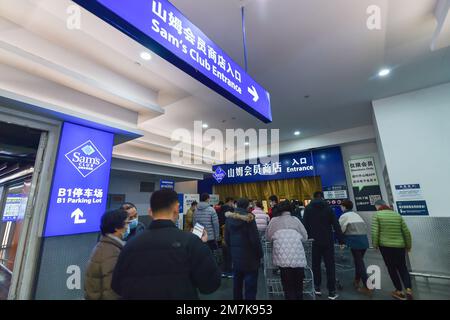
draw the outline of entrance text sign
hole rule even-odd
[[[175,7],[168,0],[129,0],[125,1],[111,0],[73,0],[77,3],[126,34],[201,82],[261,120],[267,123],[272,121],[269,93],[253,79],[218,46],[212,41],[198,28],[192,23]]]
[[[106,208],[112,152],[114,134],[66,122],[63,126],[60,141],[50,197],[44,236],[56,236],[95,232],[99,231],[100,219]]]

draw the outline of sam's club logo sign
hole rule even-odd
[[[213,176],[218,183],[220,183],[226,175],[225,171],[220,167],[217,167],[213,174]]]
[[[82,176],[86,177],[93,172],[106,163],[106,160],[97,147],[93,144],[91,140],[89,140],[84,143],[66,154],[64,155],[69,161]]]

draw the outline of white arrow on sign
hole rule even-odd
[[[81,224],[86,223],[86,219],[79,219],[82,218],[84,214],[83,211],[78,208],[73,212],[72,211],[71,218],[75,218],[74,220],[74,224]]]
[[[259,100],[259,96],[257,92],[257,91],[253,85],[250,87],[248,87],[248,91],[253,97],[253,101],[256,102]]]

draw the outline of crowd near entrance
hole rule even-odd
[[[297,200],[301,203],[309,202],[312,198],[313,193],[317,190],[322,190],[321,177],[314,177],[296,178],[292,179],[263,181],[234,184],[220,184],[214,186],[214,193],[219,195],[221,199],[225,200],[228,197],[233,197],[235,200],[243,197],[253,200],[269,203],[269,196],[276,195],[281,199]]]

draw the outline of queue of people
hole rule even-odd
[[[91,255],[86,271],[85,282],[85,298],[94,300],[127,299],[199,299],[198,293],[208,294],[218,289],[222,278],[233,278],[233,299],[238,300],[255,300],[257,296],[257,287],[260,264],[263,255],[262,240],[271,242],[273,265],[278,267],[285,298],[289,300],[303,300],[304,269],[307,265],[303,241],[312,238],[312,270],[314,277],[315,294],[321,297],[321,264],[324,260],[327,278],[328,299],[333,300],[338,298],[336,291],[335,242],[339,243],[341,250],[346,246],[350,249],[355,267],[354,288],[360,292],[371,296],[373,292],[366,269],[364,257],[369,245],[367,225],[358,213],[353,210],[353,203],[348,200],[341,203],[343,214],[338,218],[320,191],[315,193],[309,205],[303,208],[298,201],[279,200],[275,195],[270,197],[269,205],[271,216],[263,210],[263,203],[242,198],[235,200],[230,197],[214,207],[209,202],[209,194],[200,195],[200,203],[194,201],[186,213],[184,229],[180,230],[176,227],[179,211],[178,195],[173,190],[163,189],[152,193],[149,211],[151,222],[147,228],[139,221],[136,206],[128,202],[121,205],[119,209],[105,212],[101,220],[101,236]],[[373,217],[371,232],[373,247],[380,251],[395,288],[391,297],[402,300],[413,299],[410,276],[406,264],[406,253],[411,250],[411,235],[401,215],[395,212],[380,199],[375,204],[377,212]],[[204,228],[201,236],[192,232],[197,224]],[[216,257],[219,250],[222,255],[221,261]]]

